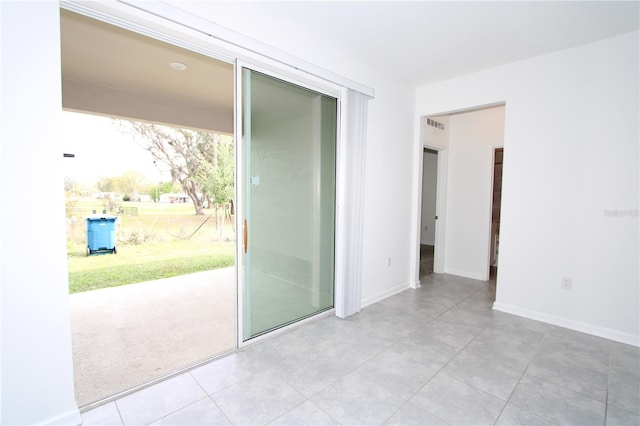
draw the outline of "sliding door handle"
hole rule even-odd
[[[246,218],[244,221],[243,233],[244,231],[244,252],[246,255],[248,248],[248,226]]]

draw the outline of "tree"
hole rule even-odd
[[[75,189],[77,185],[76,179],[72,177],[65,176],[64,179],[64,186],[65,192],[68,192],[73,194],[74,195],[76,190]]]
[[[138,136],[137,140],[153,157],[154,164],[168,166],[173,181],[179,183],[188,197],[192,200],[196,215],[204,215],[203,207],[207,196],[207,191],[203,188],[200,176],[205,175],[211,166],[210,160],[215,143],[215,135],[202,131],[164,126],[150,123],[134,122],[121,122]]]
[[[222,239],[225,214],[229,205],[233,198],[234,194],[234,146],[232,137],[214,134],[214,143],[211,150],[207,154],[207,160],[196,177],[199,183],[205,191],[209,204],[214,206],[216,219],[216,228],[220,233],[219,239]]]
[[[106,177],[102,176],[97,179],[96,185],[99,191],[107,193],[108,192],[113,192],[115,191],[114,187],[113,178],[111,177]]]
[[[99,191],[105,193],[116,193],[125,198],[135,201],[139,200],[139,195],[144,189],[148,187],[147,178],[139,172],[132,170],[127,170],[121,176],[103,177],[99,177],[96,182],[96,185]]]
[[[156,185],[152,185],[147,191],[150,195],[152,199],[156,203],[160,201],[160,197],[162,194],[173,193],[181,191],[173,181],[169,181],[165,182],[161,182]]]
[[[113,190],[124,195],[134,201],[139,200],[139,194],[147,185],[145,176],[134,170],[127,170],[120,176],[111,178]]]

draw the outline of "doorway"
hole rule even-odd
[[[232,283],[233,343],[221,352],[207,352],[166,368],[155,368],[151,357],[131,359],[126,353],[109,360],[97,359],[93,365],[111,368],[127,381],[114,383],[97,395],[79,397],[79,402],[85,409],[152,383],[189,369],[225,352],[234,350],[248,340],[255,341],[271,331],[331,310],[334,306],[337,136],[340,87],[327,83],[328,89],[313,89],[234,65],[234,60],[209,56],[143,36],[63,9],[61,13],[63,81],[63,109],[137,121],[141,136],[149,135],[147,126],[171,127],[158,132],[193,140],[201,138],[197,146],[207,148],[198,154],[207,155],[209,143],[218,136],[235,136],[236,173],[233,189],[238,202],[231,205],[231,212],[235,212],[238,238],[231,238],[239,264],[224,276]],[[193,318],[156,339],[162,349],[181,354],[190,354],[191,343],[171,341],[168,337],[190,335],[195,324],[204,325]],[[221,310],[203,306],[189,307],[173,293],[165,292],[170,303],[183,306],[183,313],[212,315]],[[126,343],[119,331],[133,327],[133,323],[111,311],[103,315],[93,309],[102,319],[119,318],[118,327],[109,330],[117,340]],[[122,373],[122,360],[131,361],[136,372],[151,367],[151,372],[142,377]],[[165,316],[175,320],[180,317],[152,307],[150,325],[158,325]],[[205,200],[207,207],[194,200],[193,206],[198,217],[215,203],[213,198]],[[155,329],[142,327],[138,342],[145,344]],[[185,194],[172,189],[167,199],[189,202]],[[200,327],[210,334],[199,342],[212,342],[218,332],[212,327]],[[97,369],[87,368],[88,374],[75,374],[78,379],[100,382],[90,377]],[[201,292],[194,298],[202,304],[212,296]],[[143,39],[141,51],[133,53],[129,49]],[[96,38],[105,35],[114,37],[101,45]],[[124,253],[119,247],[108,254],[114,257]],[[233,98],[238,87],[247,97]],[[135,300],[142,302],[150,299],[139,293]],[[158,200],[162,188],[156,184],[154,192]],[[85,357],[78,352],[74,352],[74,362]],[[74,57],[64,56],[73,50],[81,52]],[[204,179],[213,185],[219,183],[217,179]],[[85,30],[97,30],[94,34],[80,33]],[[90,80],[96,76],[103,77],[102,81]],[[106,142],[102,147],[107,150],[112,146]],[[183,280],[180,287],[189,288]],[[201,197],[203,189],[194,193]],[[116,304],[107,302],[109,309]]]
[[[335,211],[336,185],[337,98],[253,70],[243,66],[239,71],[241,75],[243,140],[242,172],[243,180],[243,269],[241,291],[242,309],[240,335],[243,342],[330,309],[334,307]]]
[[[505,105],[501,103],[441,114],[422,118],[422,136],[420,148],[415,177],[417,187],[422,184],[424,147],[438,150],[437,190],[438,218],[436,224],[434,273],[444,272],[479,280],[488,280],[490,276],[490,265],[495,263],[490,251],[499,245],[499,234],[495,234],[498,244],[492,244],[491,238],[493,173],[494,169],[494,149],[504,146],[504,127]],[[424,230],[421,224],[422,192],[418,191],[416,198],[417,212],[415,225],[416,261],[412,268],[417,276],[419,272],[418,245],[422,242],[421,235]],[[502,171],[499,164],[496,171]],[[499,183],[496,188],[501,188]]]
[[[232,207],[234,194],[234,64],[169,44],[63,9],[60,13],[64,133],[66,153],[77,155],[65,159],[68,191],[67,204],[67,237],[72,343],[76,397],[80,407],[89,407],[237,348],[236,233]],[[90,225],[103,225],[103,219],[111,228],[105,242],[92,247],[88,237]]]
[[[435,237],[437,214],[436,206],[437,198],[438,151],[427,148],[423,148],[423,155],[422,197],[421,223],[420,244],[420,269],[419,278],[421,279],[426,277],[434,272],[435,242]]]
[[[495,278],[497,274],[499,247],[500,223],[502,191],[502,183],[503,161],[504,148],[496,148],[494,149],[492,203],[491,228],[490,268],[490,277]]]

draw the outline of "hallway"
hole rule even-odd
[[[420,269],[419,273],[421,281],[428,275],[432,274],[434,269],[434,246],[421,244],[420,249]]]

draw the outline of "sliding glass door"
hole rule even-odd
[[[334,301],[335,180],[336,166],[337,99],[246,68],[241,69],[242,98],[242,119],[244,207],[243,234],[242,342],[275,329],[332,308]]]

